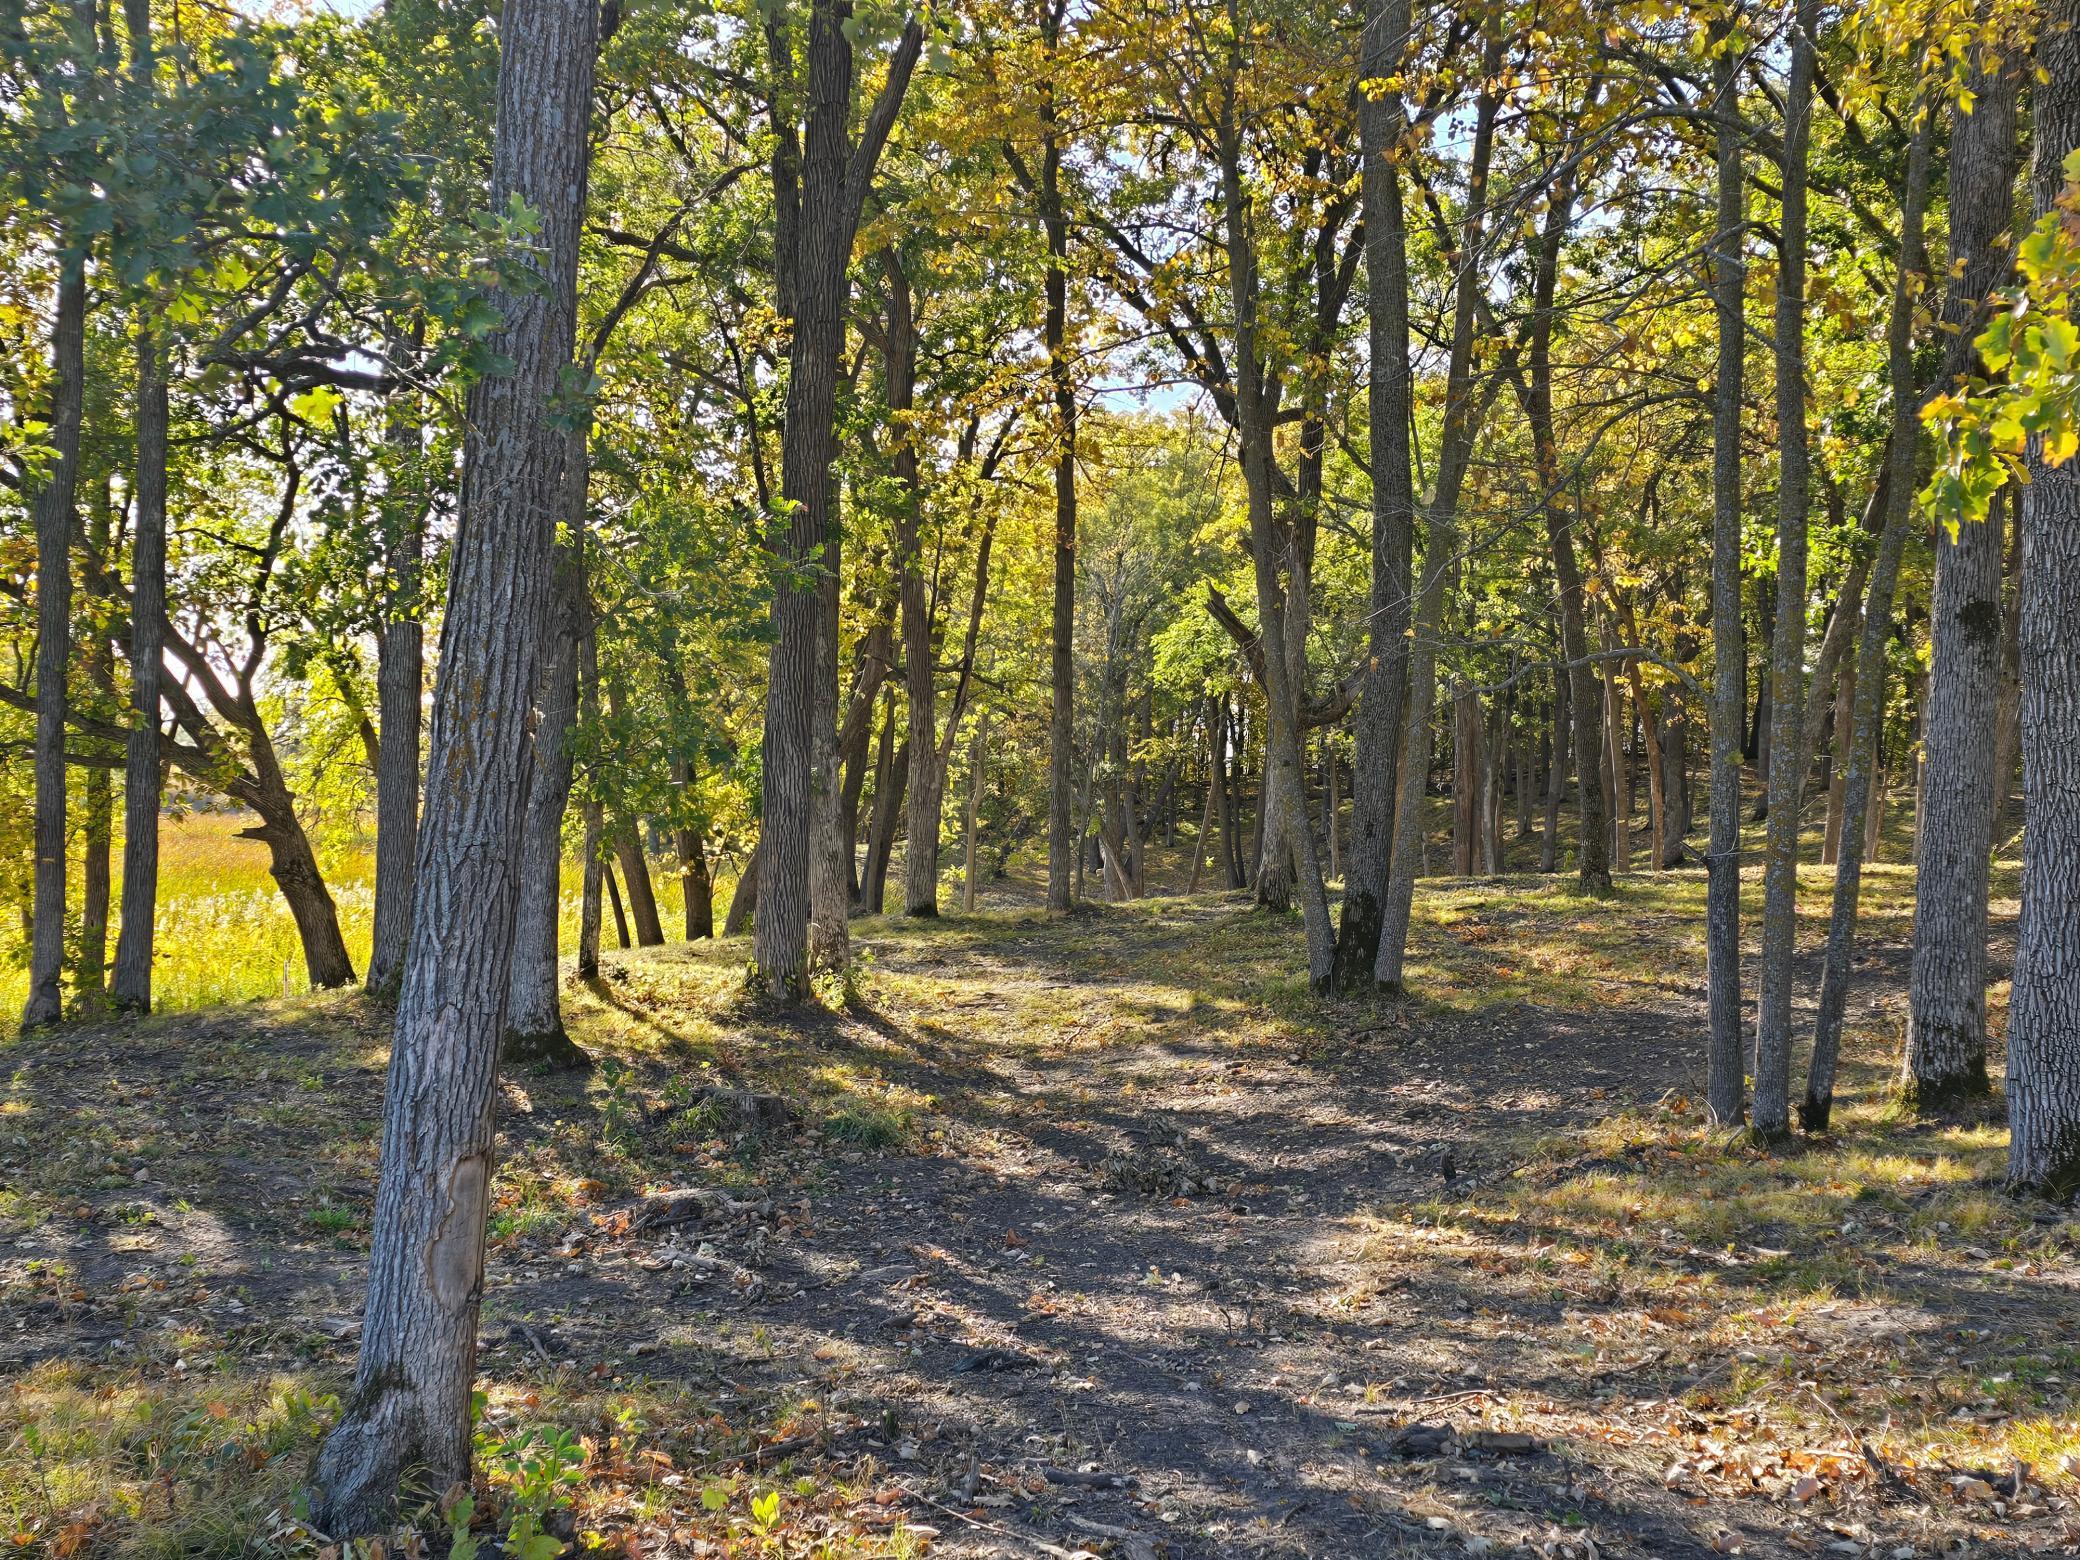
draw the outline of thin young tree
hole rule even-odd
[[[1886,646],[1891,634],[1894,594],[1913,504],[1913,470],[1917,447],[1919,399],[1914,370],[1914,318],[1926,264],[1924,230],[1935,116],[1917,96],[1918,121],[1912,133],[1901,198],[1901,237],[1888,330],[1888,368],[1893,396],[1887,455],[1889,474],[1885,519],[1871,577],[1856,662],[1843,665],[1845,683],[1854,676],[1850,729],[1836,734],[1846,771],[1842,778],[1842,817],[1837,842],[1837,870],[1806,1092],[1800,1108],[1801,1125],[1807,1132],[1823,1132],[1829,1124],[1854,943],[1865,843],[1864,823],[1886,690]],[[1954,238],[1969,232],[1969,225],[1953,225]]]
[[[1774,633],[1770,669],[1772,763],[1770,767],[1754,1071],[1753,1130],[1765,1141],[1779,1141],[1790,1132],[1789,1094],[1799,801],[1803,781],[1797,762],[1804,705],[1804,659],[1808,577],[1808,525],[1811,479],[1806,411],[1805,352],[1808,169],[1819,9],[1813,0],[1799,0],[1789,24],[1789,66],[1781,143],[1781,203],[1774,336],[1779,479]]]
[[[337,1538],[374,1532],[391,1516],[406,1472],[421,1471],[437,1490],[468,1482],[471,1453],[471,1403],[491,1175],[496,1072],[505,1021],[526,798],[534,756],[532,709],[540,683],[570,391],[579,227],[584,205],[599,12],[594,0],[509,0],[500,19],[501,51],[489,202],[498,211],[517,198],[540,215],[533,287],[499,295],[502,323],[493,336],[511,371],[481,380],[470,391],[460,509],[432,720],[412,926],[392,1045],[361,1354],[353,1389],[317,1463],[317,1525]]]

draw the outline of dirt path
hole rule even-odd
[[[1836,1549],[1899,1554],[1899,1528],[1840,1540],[1781,1501],[1707,1505],[1663,1476],[1666,1451],[1509,1430],[1492,1409],[1669,1429],[1685,1390],[1724,1372],[1731,1358],[1601,1346],[1645,1304],[1620,1282],[1526,1284],[1440,1227],[1434,1211],[1479,1198],[1522,1165],[1530,1141],[1697,1090],[1697,1004],[1682,982],[1596,1013],[1498,1006],[1461,1014],[1364,1006],[1310,1024],[1265,1023],[1279,996],[1247,970],[1209,988],[1123,983],[1093,948],[1136,968],[1213,966],[1246,917],[1216,903],[1060,932],[1007,929],[976,943],[894,938],[877,945],[882,988],[921,997],[788,1031],[798,1076],[867,1074],[930,1102],[934,1134],[920,1152],[873,1152],[785,1128],[770,1135],[775,1171],[724,1191],[683,1160],[689,1107],[665,1058],[588,1080],[512,1079],[501,1126],[508,1166],[539,1164],[572,1143],[617,1131],[665,1172],[497,1242],[487,1279],[482,1372],[495,1381],[670,1382],[708,1394],[720,1416],[814,1401],[808,1460],[871,1457],[888,1469],[890,1512],[935,1529],[940,1553],[1169,1556],[1479,1553],[1674,1556]],[[0,1368],[12,1375],[53,1356],[181,1370],[198,1334],[229,1342],[249,1358],[344,1370],[352,1355],[363,1260],[349,1228],[365,1209],[382,1066],[380,1015],[340,1004],[74,1033],[63,1048],[17,1052],[12,1172],[44,1133],[71,1146],[42,1169],[69,1190],[15,1234],[1,1273],[15,1318],[0,1333]],[[606,999],[668,1036],[682,1029],[635,981]]]

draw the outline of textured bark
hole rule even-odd
[[[1806,1093],[1801,1105],[1801,1125],[1809,1132],[1824,1131],[1829,1122],[1853,950],[1874,762],[1885,703],[1886,651],[1900,561],[1912,517],[1919,402],[1914,370],[1913,316],[1925,266],[1923,222],[1929,181],[1934,115],[1922,116],[1911,141],[1901,199],[1902,237],[1888,332],[1888,370],[1894,392],[1887,456],[1890,476],[1885,519],[1871,581],[1856,664],[1842,666],[1844,688],[1853,691],[1853,709],[1836,738],[1837,762],[1842,765],[1842,822],[1837,837],[1839,855]]]
[[[587,434],[581,431],[569,437],[564,455],[562,509],[569,538],[557,549],[555,596],[536,704],[535,752],[524,818],[508,1004],[502,1059],[510,1064],[571,1068],[589,1066],[589,1058],[567,1033],[560,1011],[559,942],[563,820],[575,769],[570,739],[578,718],[578,642],[584,631],[584,562],[581,548],[589,481]]]
[[[82,881],[79,946],[74,968],[75,995],[82,1009],[99,1008],[105,996],[112,879],[113,799],[112,771],[108,764],[94,763],[82,775]],[[94,564],[88,580],[88,594],[94,598],[109,595],[114,503],[106,474],[98,484],[87,527],[86,554]],[[99,707],[112,710],[117,702],[113,651],[108,637],[95,634],[85,648],[86,674]]]
[[[826,879],[834,864],[849,890],[849,870],[837,859],[839,782],[835,765],[835,713],[838,496],[833,476],[835,397],[843,348],[850,254],[868,187],[922,45],[922,26],[911,18],[891,58],[886,80],[856,146],[849,132],[856,70],[849,0],[810,0],[807,28],[807,124],[796,149],[793,128],[776,138],[773,173],[777,202],[786,219],[776,270],[776,303],[792,326],[782,442],[782,496],[787,511],[774,526],[777,573],[763,757],[762,905],[754,927],[754,963],[766,991],[784,1002],[807,997],[813,901],[819,908],[816,954],[827,964],[844,961],[846,893],[812,885],[812,865]]]
[[[1713,400],[1714,432],[1712,567],[1711,589],[1714,674],[1709,711],[1709,826],[1707,864],[1708,1108],[1713,1123],[1729,1127],[1745,1116],[1740,955],[1740,790],[1746,661],[1741,582],[1741,450],[1745,333],[1744,183],[1742,135],[1737,125],[1739,66],[1734,50],[1724,49],[1715,72],[1715,108],[1723,118],[1716,132],[1715,225],[1710,259],[1717,339]]]
[[[418,398],[399,395],[389,410],[386,437],[394,463],[383,518],[387,548],[388,590],[378,644],[378,719],[380,735],[376,778],[377,822],[373,926],[366,982],[370,991],[392,994],[400,978],[409,933],[418,822],[421,746],[423,662],[423,606],[420,600],[426,506],[417,475],[420,435]]]
[[[1804,706],[1805,617],[1808,585],[1809,446],[1805,400],[1807,182],[1818,10],[1816,0],[1799,0],[1791,29],[1781,162],[1783,186],[1774,339],[1779,478],[1774,636],[1770,664],[1770,751],[1775,757],[1769,768],[1755,1052],[1753,1126],[1764,1141],[1777,1141],[1789,1134],[1789,1088],[1799,800],[1803,779],[1796,765]]]
[[[61,253],[52,332],[52,389],[47,421],[50,458],[43,485],[35,496],[37,635],[34,757],[33,906],[28,995],[22,1019],[24,1029],[57,1023],[63,1016],[62,989],[67,871],[67,783],[65,749],[71,633],[71,567],[69,548],[76,499],[84,389],[84,323],[86,292],[83,251]]]
[[[136,387],[133,419],[135,460],[131,500],[131,707],[125,757],[123,889],[115,960],[109,987],[110,1004],[121,1011],[146,1012],[151,1006],[162,780],[159,747],[160,694],[164,636],[168,397],[163,349],[148,318],[140,318],[136,334]],[[133,79],[147,91],[153,74],[149,0],[125,0]]]
[[[2002,535],[1997,512],[1991,522],[1936,530],[1936,574],[1930,606],[1930,653],[1922,744],[1927,815],[1916,846],[1916,901],[1903,1091],[1911,1105],[1930,1109],[1987,1092],[1986,1011],[1989,849],[1995,820],[1999,699],[2003,656]],[[2013,224],[2011,193],[2018,168],[2017,60],[1994,72],[1974,71],[1974,112],[1956,116],[1950,151],[1952,280],[1942,315],[1966,344],[1981,330],[1987,293],[2006,281]],[[1973,363],[1969,349],[1946,353],[1944,382]]]
[[[1061,147],[1052,72],[1041,90],[1042,155],[1038,195],[1048,249],[1043,340],[1047,352],[1055,423],[1053,572],[1051,605],[1048,902],[1050,911],[1066,912],[1072,905],[1071,879],[1075,844],[1073,810],[1075,589],[1077,541],[1076,439],[1077,409],[1073,372],[1067,349],[1067,278],[1068,230],[1059,182]],[[1065,3],[1053,3],[1045,13],[1044,38],[1050,53],[1058,47]]]
[[[2080,471],[2073,462],[2050,468],[2033,448],[2030,483],[2022,495],[2021,719],[2025,813],[2021,900],[2008,1030],[2009,1181],[2016,1188],[2067,1197],[2080,1182]],[[2037,213],[2053,210],[2063,185],[2061,162],[2080,142],[2080,0],[2054,0],[2046,5],[2036,62],[2043,74],[2035,88],[2032,186]]]
[[[489,204],[499,210],[517,196],[541,214],[541,288],[499,299],[503,325],[490,339],[513,364],[512,373],[482,380],[470,390],[461,503],[433,713],[413,919],[389,1073],[362,1348],[354,1386],[318,1460],[316,1525],[337,1539],[387,1529],[407,1472],[433,1492],[470,1480],[472,1386],[491,1175],[497,1058],[505,1021],[524,813],[534,751],[530,712],[540,681],[564,435],[552,422],[554,400],[572,353],[579,221],[583,205],[598,16],[593,0],[508,0],[500,20],[501,53]]]
[[[1849,764],[1848,747],[1851,740],[1856,682],[1855,663],[1844,662],[1838,670],[1832,716],[1832,730],[1827,809],[1824,823],[1820,861],[1823,866],[1838,865],[1843,819],[1845,780]],[[1814,685],[1816,692],[1825,685],[1816,678]]]
[[[1376,958],[1390,866],[1402,722],[1407,704],[1414,498],[1410,437],[1409,292],[1405,223],[1397,165],[1390,158],[1406,121],[1400,94],[1396,91],[1358,99],[1371,375],[1368,396],[1373,533],[1368,614],[1371,639],[1355,723],[1351,840],[1337,945],[1337,985],[1348,991],[1369,983]],[[1395,79],[1411,26],[1410,0],[1368,0],[1359,71],[1362,81]],[[1332,848],[1332,875],[1339,866]]]

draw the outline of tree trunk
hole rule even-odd
[[[85,375],[84,341],[86,290],[83,249],[61,253],[52,338],[52,383],[47,437],[52,453],[43,485],[35,497],[37,634],[35,666],[37,687],[34,749],[33,912],[28,995],[21,1021],[24,1029],[58,1023],[63,1016],[62,988],[67,877],[67,773],[65,746],[72,613],[69,547],[76,499]]]
[[[812,0],[808,8],[806,60],[808,114],[805,133],[776,135],[772,173],[782,221],[776,268],[777,311],[792,324],[782,440],[782,514],[775,529],[781,576],[775,595],[763,759],[762,905],[754,927],[754,963],[764,989],[784,1003],[806,998],[812,952],[827,965],[844,960],[844,894],[832,902],[831,872],[850,880],[839,855],[835,738],[838,497],[834,480],[836,388],[844,346],[849,260],[868,187],[922,45],[922,25],[912,16],[890,60],[887,78],[855,146],[849,130],[856,82],[852,22],[842,0]],[[811,949],[811,913],[816,910],[817,948]]]
[[[1994,788],[1991,844],[1996,850],[2010,840],[2015,820],[2015,795],[2020,759],[2019,690],[2020,519],[2010,519],[2003,618],[2003,636],[2000,687],[1995,720]],[[2017,515],[2015,504],[2004,505],[2004,514]]]
[[[373,929],[366,983],[370,991],[393,997],[400,979],[409,933],[418,824],[423,680],[423,605],[420,600],[426,505],[417,474],[421,434],[417,397],[399,395],[389,409],[386,441],[394,466],[389,478],[397,490],[386,494],[383,517],[388,573],[384,618],[378,640],[378,713],[377,824]]]
[[[971,746],[968,793],[963,832],[963,911],[972,915],[978,906],[979,828],[987,734],[987,710],[977,720]]]
[[[611,843],[627,893],[627,904],[633,922],[637,946],[660,946],[664,941],[661,920],[639,828],[633,819],[621,814],[614,819],[611,834]]]
[[[1464,688],[1453,697],[1453,728],[1454,783],[1453,788],[1453,876],[1470,877],[1478,870],[1478,839],[1485,813],[1481,795],[1486,762],[1478,694]]]
[[[2021,899],[2008,1032],[2009,1182],[2015,1188],[2068,1197],[2080,1181],[2080,467],[2048,465],[2033,446],[2022,502],[2021,713],[2025,815]],[[2062,160],[2080,144],[2080,0],[2050,0],[2038,35],[2032,184],[2037,214],[2052,212],[2063,190]]]
[[[112,875],[113,815],[112,775],[110,768],[97,763],[86,770],[82,782],[82,889],[79,946],[74,975],[75,992],[82,1009],[99,1009],[105,996]],[[105,474],[98,486],[85,540],[94,571],[89,582],[89,594],[102,597],[112,560],[113,504],[109,481]],[[116,707],[116,688],[112,649],[107,636],[95,634],[84,649],[88,679],[102,708]]]
[[[1570,677],[1566,670],[1555,670],[1549,735],[1539,871],[1550,874],[1558,870],[1559,823],[1569,772],[1571,744]]]
[[[1337,985],[1348,992],[1369,983],[1376,962],[1391,863],[1398,762],[1408,694],[1414,492],[1410,430],[1412,395],[1406,226],[1395,151],[1406,121],[1399,91],[1358,94],[1369,339],[1368,450],[1371,469],[1373,536],[1368,609],[1370,648],[1355,724],[1351,850],[1337,943]],[[1412,28],[1410,0],[1367,0],[1360,66],[1362,79],[1394,80]],[[1332,875],[1339,873],[1332,847]]]
[[[1447,359],[1445,413],[1435,490],[1425,510],[1425,568],[1415,603],[1409,653],[1409,691],[1396,766],[1389,865],[1373,979],[1376,990],[1401,993],[1415,879],[1426,867],[1423,813],[1432,756],[1431,726],[1436,698],[1435,649],[1443,618],[1445,572],[1458,553],[1456,511],[1486,402],[1476,389],[1473,360],[1488,180],[1499,99],[1495,87],[1484,85],[1477,99],[1463,235],[1456,255],[1452,336]],[[1501,72],[1502,44],[1496,37],[1485,46],[1482,82],[1495,83]]]
[[[899,821],[903,818],[909,763],[908,745],[893,746],[894,707],[891,703],[884,729],[882,753],[886,762],[885,776],[878,777],[862,884],[863,908],[867,914],[878,915],[884,913],[886,888]]]
[[[1935,579],[1930,605],[1930,654],[1922,740],[1928,818],[1917,842],[1914,942],[1902,1085],[1910,1107],[1933,1110],[1988,1091],[1986,1013],[1989,854],[1996,812],[1998,727],[2003,654],[2002,537],[1998,506],[1987,523],[1937,529]],[[1952,280],[1942,315],[1965,347],[1945,353],[1943,388],[1977,365],[1968,345],[1983,327],[1986,296],[2006,281],[2013,225],[2011,195],[2018,166],[2018,61],[1973,73],[1974,111],[1956,114],[1950,150]]]
[[[577,969],[581,980],[599,980],[602,919],[602,892],[606,878],[604,809],[593,786],[588,787],[581,805],[583,821],[581,908]],[[599,675],[594,615],[589,590],[577,606],[584,616],[577,646],[580,717],[588,729],[597,729],[599,718]]]
[[[752,922],[756,908],[760,870],[760,852],[755,844],[737,880],[725,917],[723,934],[725,938],[741,936]]]
[[[589,1066],[589,1056],[569,1038],[561,1016],[559,954],[562,828],[574,771],[571,736],[576,723],[579,692],[578,642],[586,630],[583,541],[589,488],[589,424],[568,435],[563,462],[563,489],[559,502],[569,538],[558,546],[554,560],[555,593],[536,704],[538,721],[520,854],[520,874],[502,1061],[516,1065],[573,1068]]]
[[[1771,711],[1764,882],[1754,1068],[1753,1128],[1765,1143],[1788,1136],[1792,990],[1796,932],[1796,879],[1801,777],[1796,764],[1803,716],[1810,482],[1805,386],[1806,192],[1818,0],[1798,0],[1791,31],[1781,167],[1783,188],[1774,341],[1779,460],[1775,625],[1770,668]]]
[[[1820,861],[1823,866],[1838,865],[1843,819],[1845,781],[1850,762],[1848,750],[1852,737],[1856,682],[1855,663],[1846,661],[1838,668],[1833,713],[1827,812],[1824,825]],[[1815,682],[1816,692],[1824,685]]]
[[[1843,823],[1837,836],[1839,856],[1806,1092],[1801,1105],[1801,1125],[1809,1132],[1825,1131],[1829,1123],[1854,941],[1872,773],[1885,702],[1886,650],[1900,560],[1912,518],[1919,398],[1915,381],[1913,326],[1919,285],[1926,268],[1923,227],[1930,168],[1934,114],[1919,117],[1910,146],[1901,200],[1902,241],[1888,332],[1888,369],[1894,396],[1887,456],[1890,472],[1885,519],[1864,614],[1857,663],[1842,665],[1843,686],[1854,690],[1853,710],[1834,740],[1839,763],[1843,762]]]
[[[1717,332],[1713,409],[1713,512],[1711,589],[1714,677],[1709,709],[1709,826],[1707,862],[1708,1109],[1712,1122],[1723,1127],[1738,1124],[1745,1115],[1740,957],[1741,780],[1746,664],[1741,578],[1742,537],[1741,448],[1745,338],[1745,189],[1742,130],[1738,124],[1740,64],[1736,50],[1721,48],[1715,73],[1716,201],[1710,268]]]
[[[168,399],[163,349],[148,327],[141,327],[137,345],[137,384],[135,424],[135,477],[132,497],[131,674],[131,708],[125,761],[123,887],[116,957],[110,990],[111,1004],[121,1011],[146,1012],[151,1008],[158,870],[161,781],[159,719],[164,644]]]
[[[1060,913],[1072,908],[1071,876],[1076,844],[1073,815],[1074,663],[1077,503],[1076,477],[1077,399],[1067,340],[1067,284],[1068,226],[1060,189],[1061,140],[1053,70],[1041,86],[1042,153],[1038,197],[1047,244],[1043,341],[1048,358],[1054,420],[1054,530],[1051,621],[1050,689],[1048,909]],[[1043,39],[1051,57],[1058,48],[1066,0],[1052,0],[1043,16]]]
[[[625,952],[632,946],[628,919],[616,875],[603,858],[602,863],[602,873],[604,886],[610,905],[616,929],[618,947]]]
[[[355,1384],[318,1459],[315,1525],[338,1540],[388,1529],[407,1473],[431,1492],[470,1482],[471,1405],[492,1163],[497,1058],[505,1022],[522,831],[533,755],[531,706],[539,687],[564,434],[549,415],[572,354],[577,266],[599,9],[591,0],[508,0],[499,23],[501,60],[488,206],[496,211],[519,199],[540,213],[542,287],[498,298],[503,324],[488,339],[513,365],[510,373],[480,379],[470,390],[460,511],[434,705],[412,924],[390,1065],[362,1344]]]

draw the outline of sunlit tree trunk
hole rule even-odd
[[[2021,718],[2025,811],[2021,900],[2008,1031],[2009,1181],[2017,1188],[2067,1197],[2080,1182],[2080,468],[2073,462],[2051,467],[2033,446],[2030,483],[2022,495]],[[2053,0],[2045,6],[2036,62],[2041,72],[2034,96],[2032,185],[2038,214],[2053,211],[2064,186],[2062,162],[2080,143],[2080,0]]]
[[[1799,802],[1804,777],[1797,772],[1804,696],[1805,623],[1808,588],[1809,445],[1805,401],[1807,182],[1818,16],[1817,0],[1799,0],[1791,27],[1781,160],[1782,186],[1774,345],[1779,450],[1775,625],[1770,664],[1770,752],[1767,823],[1755,1050],[1753,1126],[1763,1141],[1780,1140],[1790,1132],[1789,1095]]]
[[[1996,806],[1998,729],[2004,630],[2000,510],[1985,523],[1937,529],[1935,578],[1930,606],[1930,650],[1922,745],[1928,814],[1917,843],[1914,940],[1902,1085],[1910,1105],[1931,1110],[1988,1091],[1986,1021],[1989,855]],[[1970,344],[1983,327],[1988,294],[2008,278],[2013,230],[2012,190],[2019,166],[2017,61],[1974,71],[1974,110],[1956,115],[1949,153],[1952,275],[1942,316],[1953,331],[1937,390],[1975,366]]]
[[[499,25],[501,58],[488,205],[497,210],[518,199],[539,213],[541,287],[499,298],[502,324],[490,339],[513,366],[470,390],[460,511],[434,705],[412,924],[389,1071],[361,1353],[354,1384],[318,1459],[315,1525],[337,1540],[387,1530],[406,1477],[433,1493],[470,1481],[471,1405],[491,1175],[497,1059],[505,1023],[526,799],[534,755],[531,711],[540,683],[565,435],[555,424],[556,398],[572,356],[579,222],[582,217],[599,10],[592,0],[507,0]]]

